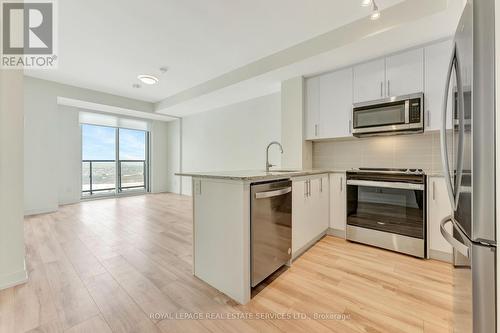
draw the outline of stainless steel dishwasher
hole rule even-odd
[[[289,180],[280,180],[271,182],[261,183],[251,185],[251,286],[254,287],[282,266],[286,264],[291,259],[292,217],[292,182]]]

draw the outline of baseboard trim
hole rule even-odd
[[[28,216],[35,215],[51,213],[56,212],[58,209],[58,207],[54,207],[50,208],[45,208],[35,209],[25,210],[24,212],[24,216]]]
[[[327,234],[327,230],[325,230],[305,245],[296,251],[292,254],[292,258],[291,260],[292,262],[296,260],[310,248],[320,240]]]
[[[452,253],[443,252],[443,251],[429,249],[429,258],[449,263],[452,263],[453,261],[453,257]]]
[[[346,232],[347,231],[338,229],[330,228],[327,230],[327,234],[331,236],[334,236],[339,238],[346,239]]]
[[[26,264],[24,261],[24,269],[13,273],[7,274],[0,276],[0,290],[1,290],[13,287],[27,282],[28,280],[28,274],[26,268]]]

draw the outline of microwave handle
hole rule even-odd
[[[405,124],[409,124],[410,120],[409,119],[409,100],[406,100],[405,103],[405,111],[404,109],[405,115]]]

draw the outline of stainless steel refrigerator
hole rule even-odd
[[[496,332],[496,255],[495,140],[495,0],[468,0],[455,33],[443,104],[443,126],[441,130],[441,153],[443,161],[443,168],[452,209],[451,215],[441,222],[441,233],[454,248],[454,332]],[[452,112],[451,123],[447,121],[447,112]]]

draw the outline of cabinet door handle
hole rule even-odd
[[[316,123],[315,128],[315,136],[318,136],[318,126]]]
[[[383,83],[381,80],[380,85],[380,97],[383,97]]]
[[[320,178],[320,192],[323,192],[323,178]]]
[[[343,177],[341,177],[340,180],[340,192],[343,192]]]
[[[349,129],[349,134],[353,133],[352,132],[352,120],[349,120],[349,127],[348,131]]]
[[[307,193],[308,195],[307,190],[307,181],[308,180],[304,181],[304,197],[307,198]]]
[[[387,80],[387,94],[389,98],[391,96],[390,91],[390,80]]]
[[[311,180],[308,180],[308,196],[311,196]]]
[[[433,181],[432,184],[432,200],[435,201],[435,181]]]

